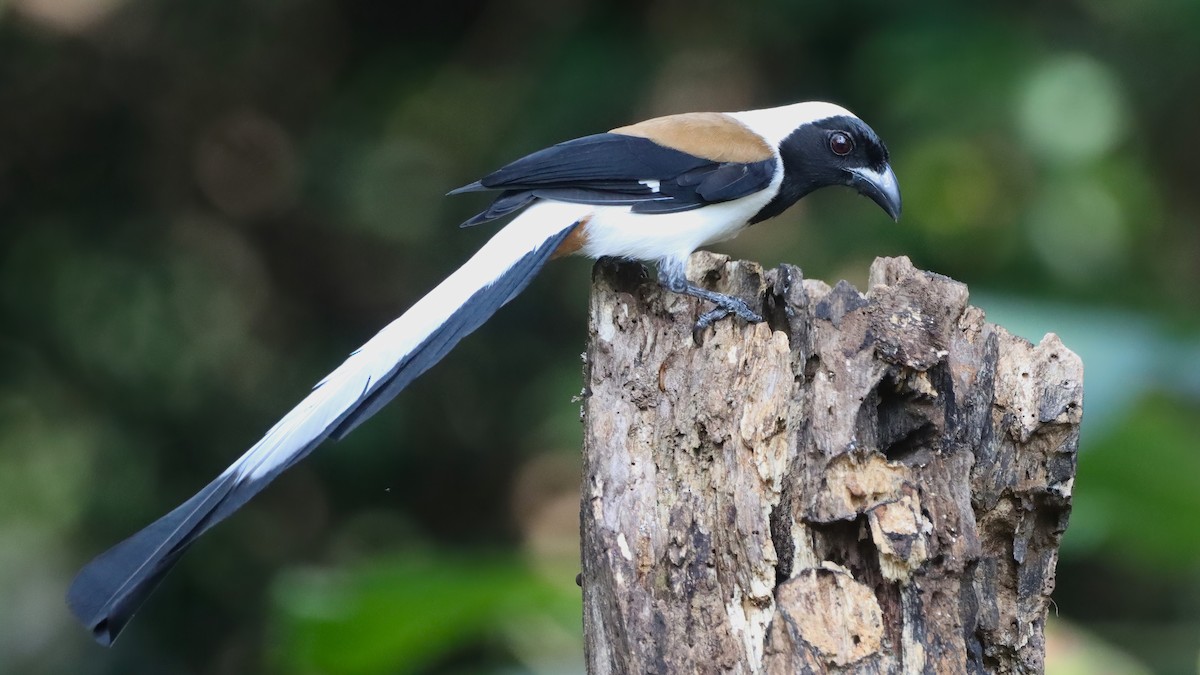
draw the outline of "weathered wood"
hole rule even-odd
[[[698,252],[688,276],[762,306],[769,321],[756,325],[725,319],[694,341],[690,326],[705,308],[692,299],[664,292],[635,265],[600,262],[595,270],[586,375],[582,550],[586,656],[590,673],[1034,673],[1043,665],[1043,631],[1060,540],[1069,514],[1082,400],[1082,364],[1053,334],[1035,346],[986,321],[959,282],[913,268],[907,258],[878,259],[872,267],[868,292],[802,279],[799,268],[785,266],[765,273],[758,265]]]

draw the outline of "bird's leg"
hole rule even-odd
[[[662,260],[658,266],[659,283],[672,292],[691,296],[713,303],[717,307],[705,313],[696,321],[695,331],[700,331],[730,314],[734,314],[751,324],[763,321],[763,317],[753,311],[745,301],[735,297],[707,290],[689,283],[686,277],[684,264],[680,261]]]

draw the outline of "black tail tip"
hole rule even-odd
[[[93,639],[99,644],[105,647],[111,646],[131,619],[135,611],[154,584],[153,578],[148,586],[140,586],[138,592],[124,594],[107,602],[101,599],[111,594],[95,584],[86,566],[76,578],[67,592],[66,603],[73,616],[90,632]]]
[[[79,622],[90,631],[93,640],[103,647],[110,647],[114,643],[121,631],[128,622],[129,615],[119,617],[109,614],[94,615],[88,616],[83,614],[72,600],[71,596],[68,596],[68,607]]]
[[[123,626],[114,626],[112,622],[107,619],[103,619],[92,626],[91,632],[93,639],[100,645],[106,647],[111,647],[119,634],[120,630]]]

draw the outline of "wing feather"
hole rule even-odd
[[[454,190],[450,194],[494,190],[502,191],[489,208],[465,222],[464,227],[487,222],[519,210],[538,199],[553,201],[602,205],[629,205],[639,213],[663,213],[691,210],[708,204],[733,200],[767,188],[775,175],[777,162],[775,158],[749,162],[718,161],[662,145],[649,138],[610,132],[583,137],[549,147],[517,160],[473,183]]]

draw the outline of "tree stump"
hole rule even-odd
[[[689,278],[762,307],[767,321],[753,326],[728,318],[694,337],[691,326],[707,306],[661,289],[639,265],[602,261],[595,268],[586,366],[584,468],[581,521],[586,657],[590,673],[1034,673],[1043,670],[1045,623],[1060,541],[1069,516],[1082,402],[1082,363],[1051,333],[1036,346],[986,321],[960,282],[914,268],[907,258],[879,258],[871,268],[869,291],[804,279],[796,266],[771,269],[701,252],[692,256]]]

